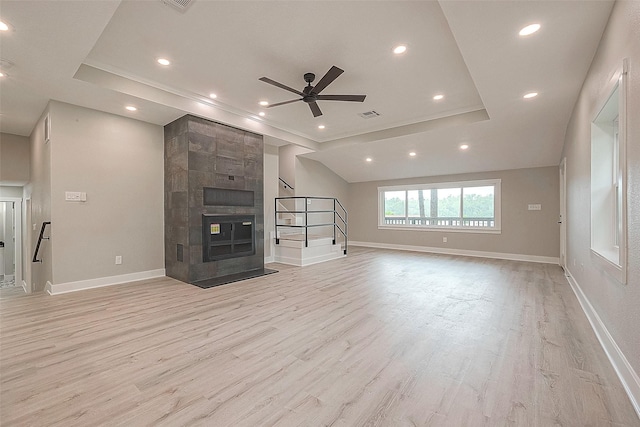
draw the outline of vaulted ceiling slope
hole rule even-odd
[[[5,76],[0,83],[0,130],[28,136],[50,98],[163,125],[187,112],[264,134],[270,144],[294,143],[312,149],[307,157],[320,161],[350,182],[554,165],[558,164],[567,122],[611,11],[612,1],[511,1],[366,1],[193,1],[184,11],[157,1],[1,1],[0,18],[10,29],[0,33],[0,52]],[[316,73],[314,84],[334,65],[345,71],[322,94],[367,94],[364,102],[317,101],[324,115],[315,118],[302,101],[267,109],[258,102],[278,103],[298,98],[295,94],[258,80],[264,76],[302,92],[304,73]],[[519,30],[532,22],[542,25],[538,33],[520,37]],[[403,54],[392,53],[397,45],[407,46]],[[523,99],[528,92],[538,92],[535,98]],[[160,57],[170,60],[169,65],[158,64]],[[133,112],[123,109],[128,105],[138,108]]]

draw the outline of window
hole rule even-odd
[[[450,183],[424,184],[388,187],[379,187],[379,228],[421,230],[439,230],[485,232],[500,233],[500,180],[484,180]]]
[[[606,92],[607,96],[591,123],[591,249],[598,264],[613,277],[622,283],[626,283],[626,142],[625,134],[626,112],[626,60],[622,70],[616,73]]]

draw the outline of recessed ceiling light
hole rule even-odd
[[[523,98],[528,99],[536,97],[539,94],[536,92],[531,92],[524,95]]]
[[[527,36],[532,34],[536,32],[541,28],[540,24],[534,23],[536,24],[531,24],[526,26],[519,31],[519,35],[522,36]]]
[[[211,99],[215,99],[217,98],[217,94],[213,93],[210,93],[209,96]]]
[[[325,129],[325,125],[320,125],[319,124],[318,129]]]
[[[436,95],[432,98],[435,100],[440,100],[444,98],[444,95],[440,94]]]
[[[261,101],[258,103],[262,106],[267,106],[270,104],[266,101]]]
[[[408,48],[404,45],[399,45],[393,49],[393,52],[396,54],[400,54],[404,53],[407,49]]]
[[[365,159],[367,162],[372,162],[372,158],[369,157]]]
[[[0,78],[1,78],[6,76],[7,75],[2,72],[0,72]]]
[[[8,31],[9,29],[9,25],[6,23],[2,21],[0,21],[0,31]]]
[[[167,66],[171,64],[171,63],[168,59],[164,58],[160,58],[156,60],[158,61],[157,62],[162,65]]]
[[[259,116],[264,117],[266,115],[265,112],[259,112],[259,114],[258,112]]]
[[[126,110],[131,111],[137,111],[137,108],[133,106],[126,106],[126,108],[125,106]]]
[[[469,145],[467,144],[463,144],[458,147],[462,150],[467,150],[469,147]]]
[[[413,157],[416,156],[416,152],[409,152],[409,156]]]

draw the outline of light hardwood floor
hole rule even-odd
[[[640,422],[558,266],[508,261],[353,248],[347,258],[302,268],[271,264],[280,273],[205,290],[167,278],[163,278],[57,296],[0,294],[1,426],[190,425],[217,426],[504,426],[639,426]]]

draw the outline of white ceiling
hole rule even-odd
[[[565,129],[574,104],[608,18],[612,1],[329,1],[193,1],[186,11],[179,11],[159,1],[1,1],[0,15],[14,30],[0,35],[0,57],[15,64],[0,84],[0,131],[29,136],[49,98],[164,125],[188,112],[264,134],[269,144],[293,143],[313,149],[307,157],[320,161],[350,182],[554,165],[559,163]],[[261,99],[274,103],[295,99],[296,95],[257,80],[263,75],[300,91],[304,86],[303,73],[314,72],[318,81],[333,64],[345,70],[322,94],[367,94],[365,103],[318,101],[324,115],[315,119],[303,101],[264,110],[258,103]],[[520,29],[533,21],[543,25],[539,33],[526,37],[517,36]],[[407,44],[407,52],[398,56],[391,52],[396,44]],[[381,116],[364,120],[358,114],[373,109]],[[173,63],[166,68],[155,63],[158,57],[168,57]],[[531,90],[540,95],[527,101],[521,97]],[[139,107],[135,114],[124,110],[125,104]],[[446,97],[439,102],[431,98],[440,92]],[[463,142],[471,147],[465,152],[458,149]],[[218,94],[216,101],[208,98],[209,92]],[[265,110],[264,119],[255,116]]]

